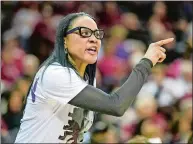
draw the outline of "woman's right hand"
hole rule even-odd
[[[156,63],[160,62],[164,62],[163,61],[166,57],[166,53],[165,55],[166,50],[161,46],[167,44],[173,41],[174,39],[175,38],[170,38],[168,39],[163,40],[153,43],[150,44],[147,51],[146,52],[144,56],[144,58],[146,58],[152,61],[153,65],[153,67]]]

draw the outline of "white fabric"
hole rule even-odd
[[[68,143],[74,142],[76,143],[75,139],[77,139],[78,144],[82,139],[83,134],[91,127],[93,120],[94,115],[92,111],[87,112],[84,116],[83,109],[69,104],[67,103],[72,99],[82,90],[87,86],[87,82],[83,80],[76,74],[74,70],[63,67],[55,63],[54,65],[50,65],[46,70],[41,81],[42,71],[43,73],[43,68],[40,69],[35,78],[31,89],[27,99],[27,103],[21,123],[20,129],[16,139],[15,143]],[[32,100],[33,91],[35,95],[35,103]],[[38,79],[36,89],[34,88],[36,84],[35,84]],[[65,125],[65,131],[63,128]],[[84,122],[82,125],[82,120]],[[59,135],[61,137],[59,140]]]

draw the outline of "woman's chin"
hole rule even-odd
[[[96,58],[88,59],[87,58],[86,63],[90,64],[94,64],[97,60],[97,56]]]

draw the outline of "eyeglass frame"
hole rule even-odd
[[[83,38],[87,38],[92,36],[94,33],[94,35],[97,39],[102,40],[104,38],[104,34],[105,34],[103,29],[101,29],[91,30],[91,29],[87,27],[79,26],[80,27],[76,27],[66,32],[66,35],[70,34],[78,30],[79,31],[79,35],[83,37]],[[91,35],[89,36],[82,36],[81,33],[81,28],[85,28],[90,30],[91,31]],[[101,39],[96,37],[95,32],[98,31],[102,31],[103,33],[103,37]],[[76,32],[75,34],[77,34]]]

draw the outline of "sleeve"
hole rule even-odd
[[[44,74],[42,78],[42,85],[44,93],[46,97],[52,98],[61,102],[64,104],[66,104],[72,99],[81,91],[85,88],[88,84],[75,73],[75,71],[70,68],[59,66],[51,65],[45,70]]]
[[[144,58],[135,67],[126,81],[121,87],[111,94],[108,94],[94,87],[89,85],[84,88],[76,97],[69,102],[70,104],[87,109],[98,112],[115,116],[122,116],[135,99],[136,96],[139,92],[143,85],[146,81],[150,73],[151,67],[153,66],[151,61],[147,59]]]

